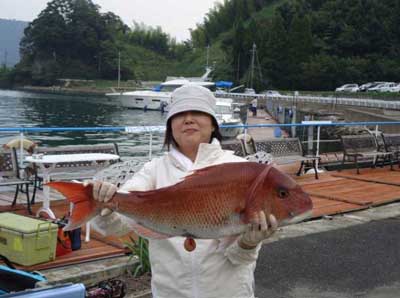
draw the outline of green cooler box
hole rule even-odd
[[[0,213],[0,254],[5,256],[11,261],[20,265],[29,266],[53,260],[55,259],[58,226],[53,223],[41,220],[6,212]]]

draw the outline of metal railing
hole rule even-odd
[[[364,98],[339,97],[335,96],[312,96],[290,95],[273,96],[262,94],[255,94],[233,93],[226,93],[222,94],[217,94],[218,97],[223,97],[228,98],[249,100],[254,98],[267,100],[267,99],[287,101],[290,102],[303,102],[316,103],[329,104],[342,105],[362,107],[377,108],[400,110],[400,101],[398,100],[393,101],[389,100],[368,99]]]
[[[150,160],[152,158],[153,146],[153,133],[163,133],[165,130],[165,126],[130,126],[126,127],[122,126],[116,127],[6,127],[0,128],[0,133],[19,133],[19,138],[21,139],[20,156],[24,157],[23,143],[22,141],[26,134],[32,134],[46,132],[71,132],[75,131],[92,132],[97,132],[108,131],[135,134],[140,134],[147,133],[149,136],[149,151],[148,155]],[[245,135],[249,128],[266,128],[268,127],[273,128],[280,127],[278,128],[291,127],[310,127],[317,128],[317,139],[308,140],[308,142],[316,143],[317,149],[316,154],[319,155],[319,146],[322,141],[320,139],[320,131],[321,127],[348,126],[358,126],[375,127],[375,132],[378,132],[379,126],[394,125],[400,125],[400,121],[376,122],[349,122],[331,123],[314,121],[316,122],[306,123],[280,124],[266,124],[244,125],[221,125],[220,128],[243,128]],[[23,157],[19,160],[23,163]]]

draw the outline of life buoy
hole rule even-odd
[[[34,142],[28,139],[24,139],[26,138],[22,139],[22,145],[23,149],[30,153],[33,153],[34,148],[38,145]],[[21,140],[20,138],[16,138],[11,140],[10,141],[2,146],[6,149],[16,148],[17,149],[21,147]]]

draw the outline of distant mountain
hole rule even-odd
[[[19,44],[23,36],[25,27],[29,24],[27,22],[15,20],[0,19],[0,65],[7,64],[7,66],[13,66],[20,61],[19,51]]]

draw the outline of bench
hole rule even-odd
[[[145,162],[136,159],[127,160],[115,163],[103,169],[96,173],[93,179],[111,183],[119,187],[123,185],[127,181],[137,172],[144,166]]]
[[[400,168],[400,134],[394,134],[382,133],[382,136],[386,152],[393,152],[393,162],[397,160],[399,168]]]
[[[27,206],[29,214],[32,214],[29,195],[29,186],[33,183],[28,180],[22,179],[19,174],[19,169],[15,147],[10,150],[4,151],[0,151],[0,186],[15,186],[16,188],[13,201],[11,206],[15,206],[18,197],[19,191],[23,192],[22,186],[26,186],[26,189],[24,191],[26,194],[27,202]]]
[[[119,162],[115,161],[107,162],[108,161],[94,163],[90,161],[60,163],[52,170],[51,175],[52,180],[78,180],[91,179],[98,170],[114,162]],[[102,153],[106,153],[119,155],[118,147],[116,143],[105,143],[107,144],[83,145],[74,145],[51,147],[37,147],[34,152],[34,154],[47,154],[51,155],[64,154]],[[34,174],[34,189],[32,197],[32,204],[34,201],[36,190],[40,185],[43,180],[43,174],[38,166],[32,163],[29,168]]]
[[[235,140],[237,139],[233,140],[223,141],[221,144],[221,148],[224,150],[229,150],[234,152],[234,155],[241,156],[239,157],[244,157],[247,155],[246,152],[243,147],[243,143],[239,140]]]
[[[375,167],[379,159],[382,158],[382,167],[387,157],[389,158],[391,169],[393,169],[392,156],[394,152],[387,152],[379,151],[377,142],[374,136],[370,134],[363,135],[349,135],[341,136],[341,141],[343,149],[342,169],[346,160],[346,159],[355,163],[358,175],[360,173],[359,168],[359,160],[368,160],[373,159],[372,167]]]
[[[253,141],[255,152],[263,151],[272,155],[274,162],[279,165],[291,163],[296,162],[301,162],[300,167],[297,173],[298,177],[306,165],[310,163],[315,172],[315,178],[318,179],[318,172],[316,166],[316,162],[319,158],[314,155],[305,155],[299,138],[271,138],[268,139]]]

